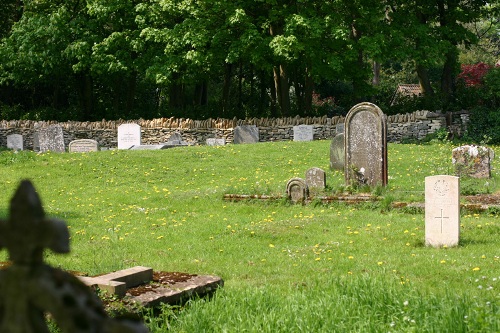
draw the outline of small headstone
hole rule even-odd
[[[49,151],[56,152],[65,152],[65,148],[63,132],[62,127],[58,125],[50,125],[52,126],[39,128],[37,131],[38,143],[40,152],[45,152]]]
[[[371,103],[364,102],[356,105],[348,112],[345,121],[345,164],[344,169],[346,184],[348,185],[354,182],[371,186],[379,185],[386,186],[388,177],[387,170],[387,138],[386,117],[379,107]]]
[[[95,152],[99,150],[98,146],[98,142],[96,140],[88,139],[77,139],[79,140],[74,140],[69,143],[68,151],[71,152]]]
[[[207,138],[206,140],[206,144],[209,146],[224,146],[226,143],[224,138]]]
[[[343,133],[338,134],[332,139],[330,147],[330,170],[343,170],[345,163],[345,146],[344,139],[345,137]]]
[[[297,126],[293,126],[293,129],[294,137],[293,141],[313,141],[313,133],[314,133],[312,125],[299,125]]]
[[[494,153],[492,149],[487,147],[472,145],[465,145],[452,149],[452,162],[455,167],[456,175],[459,176],[465,175],[475,178],[491,178],[491,162],[494,157]]]
[[[314,167],[309,169],[306,172],[305,181],[309,190],[317,189],[320,190],[324,189],[326,186],[326,175],[324,170],[320,168]]]
[[[292,201],[294,203],[302,203],[308,198],[309,192],[307,185],[304,179],[298,178],[291,178],[287,183],[286,187],[286,191],[288,199]]]
[[[238,144],[258,143],[259,141],[259,129],[254,125],[239,125],[241,126],[237,126],[234,130],[234,136],[233,143]]]
[[[128,149],[135,145],[141,145],[141,129],[139,125],[134,123],[127,123],[119,126],[118,129],[118,149]]]
[[[7,148],[10,149],[15,150],[13,151],[23,150],[23,136],[19,134],[12,134],[7,136]]]
[[[337,136],[339,134],[343,134],[345,129],[345,125],[343,122],[341,123],[336,124],[336,132]]]
[[[434,247],[447,246],[449,247],[458,245],[459,241],[460,219],[460,210],[459,195],[460,191],[459,184],[459,177],[446,175],[425,177],[425,244]]]

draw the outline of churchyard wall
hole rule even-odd
[[[14,134],[23,134],[25,149],[33,149],[33,135],[38,128],[58,124],[63,128],[65,146],[75,139],[92,139],[97,141],[101,147],[113,148],[117,147],[117,127],[124,123],[135,123],[141,126],[141,136],[142,144],[157,144],[166,142],[171,135],[176,132],[180,133],[184,141],[192,145],[205,144],[207,138],[224,138],[228,144],[233,141],[235,127],[243,125],[253,125],[258,126],[261,142],[276,141],[289,141],[294,139],[293,127],[300,125],[313,125],[314,139],[330,139],[343,129],[344,117],[340,116],[330,117],[297,117],[284,118],[216,119],[199,120],[172,118],[161,118],[150,120],[141,119],[132,121],[118,120],[114,121],[84,122],[69,121],[65,122],[20,120],[0,121],[0,147],[7,147],[7,135]],[[406,139],[415,139],[420,140],[442,128],[448,128],[454,135],[461,135],[465,129],[468,121],[468,113],[464,111],[443,114],[429,111],[417,111],[412,113],[387,116],[387,142],[400,142]]]

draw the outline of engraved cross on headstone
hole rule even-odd
[[[7,220],[0,219],[0,249],[7,248],[11,265],[0,271],[0,333],[48,333],[49,331],[45,322],[45,313],[50,313],[62,332],[75,332],[79,333],[90,332],[147,332],[146,328],[140,323],[127,320],[119,321],[108,317],[101,302],[95,293],[70,273],[52,267],[43,263],[43,252],[46,247],[57,253],[69,253],[69,233],[66,224],[60,220],[46,218],[40,199],[31,182],[23,180],[11,201],[10,214]]]
[[[443,209],[441,209],[441,216],[435,217],[437,219],[441,219],[440,223],[441,225],[441,234],[443,231],[443,219],[449,219],[449,217],[447,217],[443,216]]]

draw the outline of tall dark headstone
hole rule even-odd
[[[332,140],[330,147],[330,170],[343,170],[345,162],[345,148],[344,137],[345,139],[344,133],[337,134]]]
[[[347,186],[353,183],[364,184],[371,186],[379,185],[386,186],[388,177],[387,169],[387,134],[386,117],[379,107],[371,103],[366,102],[355,105],[348,113],[345,120],[345,179]]]

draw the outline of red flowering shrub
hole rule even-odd
[[[475,87],[479,86],[483,84],[483,77],[488,73],[491,68],[491,66],[487,64],[480,62],[480,63],[469,65],[461,64],[461,72],[458,76],[459,79],[463,80],[463,81],[467,87]]]

